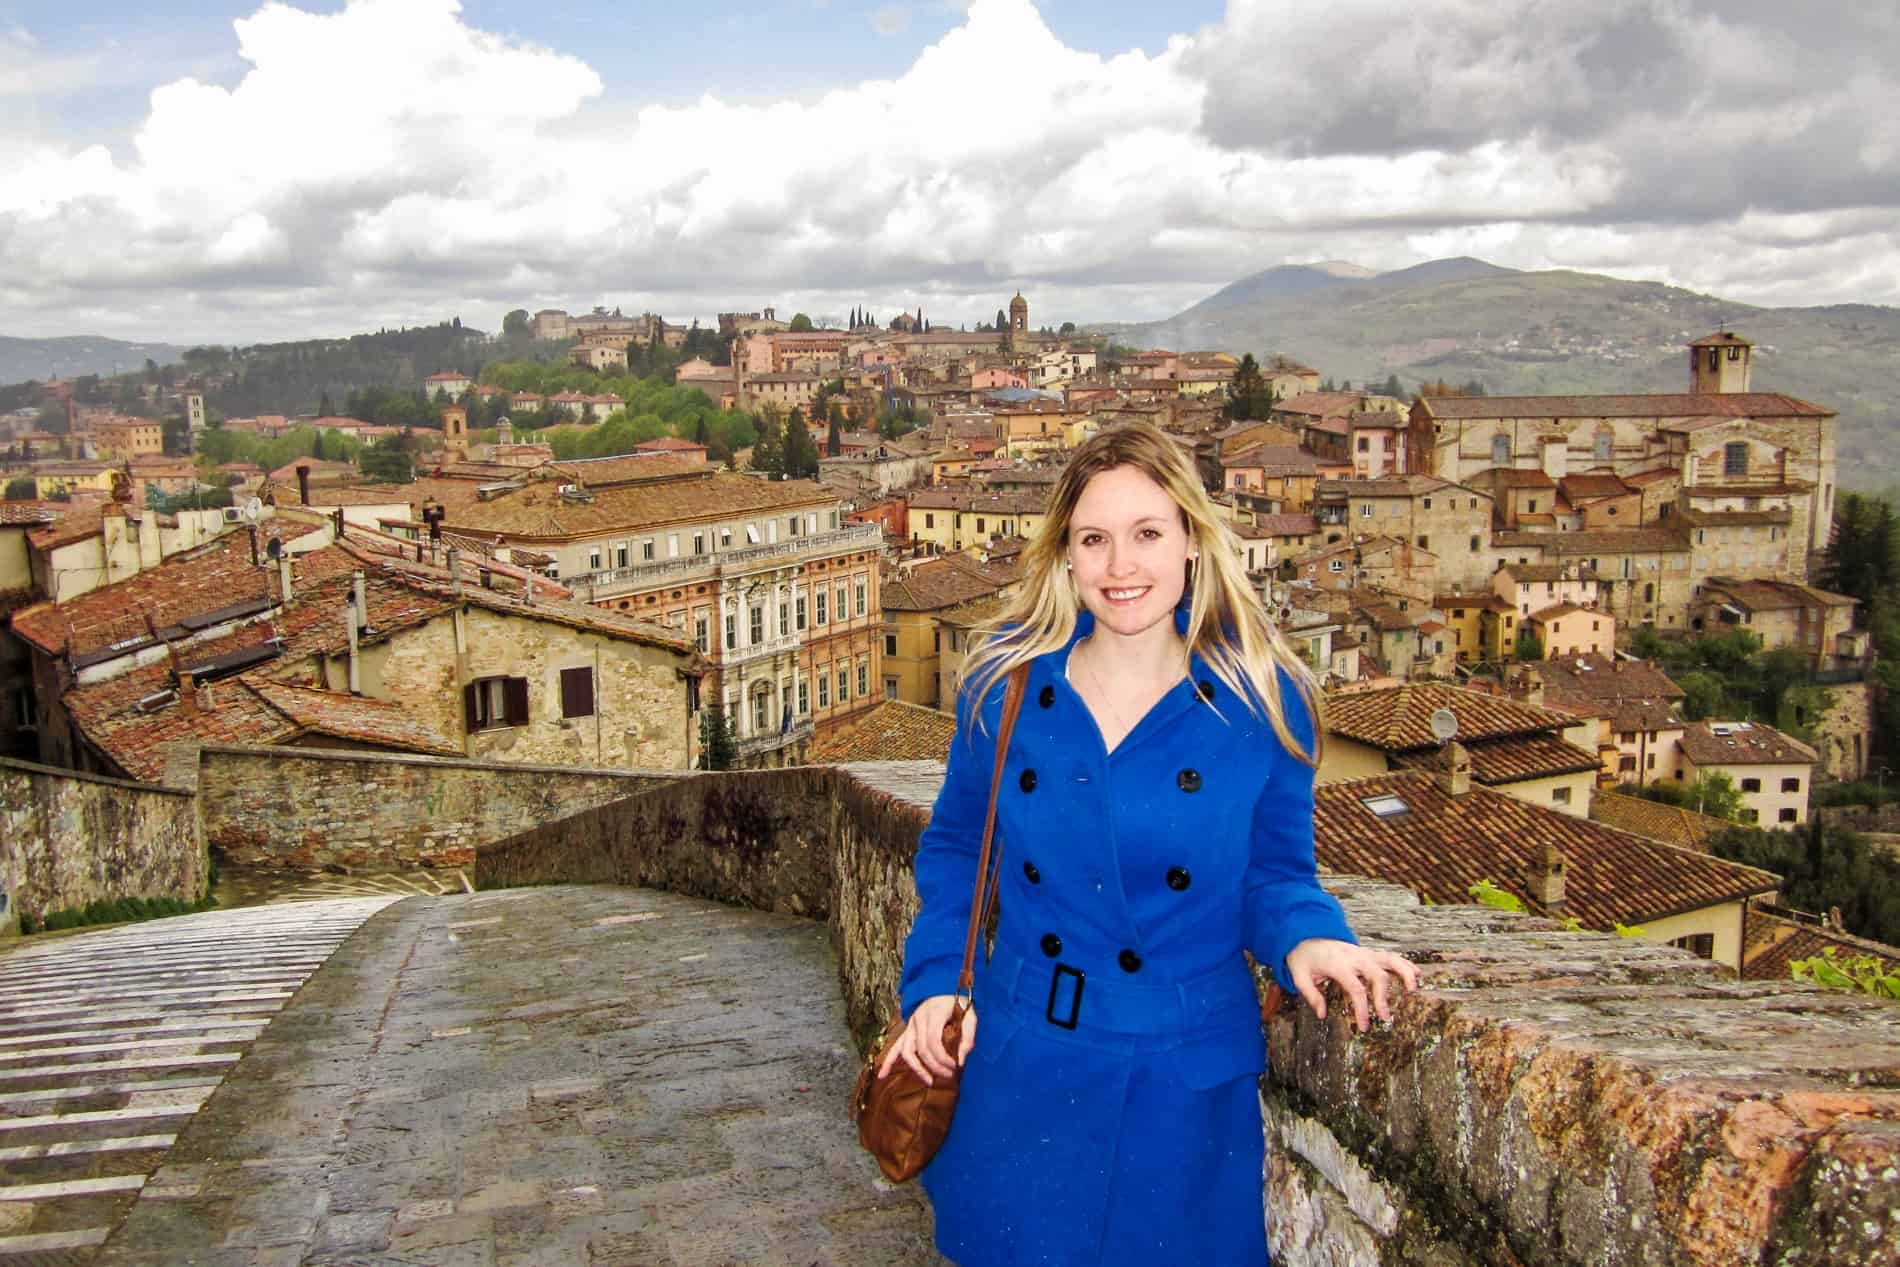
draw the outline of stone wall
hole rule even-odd
[[[1340,876],[1328,879],[1364,940],[1402,951],[1423,967],[1426,989],[1401,1004],[1392,1024],[1357,1036],[1339,1006],[1324,1021],[1296,1002],[1269,1022],[1272,1071],[1262,1082],[1270,1155],[1266,1184],[1275,1261],[1287,1267],[1470,1267],[1501,1262],[1523,1267],[1900,1264],[1900,1005],[1785,983],[1743,982],[1683,952],[1473,906],[1423,907],[1403,888]],[[915,898],[907,874],[941,768],[896,764],[698,776],[540,828],[481,851],[476,870],[481,885],[577,880],[640,883],[828,919],[838,948],[845,998],[860,1042],[886,1015]]]
[[[185,776],[168,775],[168,782],[185,783],[193,773],[206,842],[222,858],[241,865],[310,868],[331,867],[364,873],[472,863],[478,846],[658,786],[681,776],[668,773],[597,770],[270,747],[206,746],[198,750],[195,770],[184,752]]]
[[[55,911],[84,907],[94,901],[127,898],[168,898],[194,903],[205,894],[208,880],[207,856],[189,793],[73,772],[0,758],[0,931],[0,935],[15,933],[22,911],[38,920]]]

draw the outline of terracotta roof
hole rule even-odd
[[[1499,531],[1492,534],[1493,547],[1523,546],[1542,549],[1560,555],[1592,555],[1653,552],[1688,552],[1690,548],[1683,535],[1667,528],[1626,528],[1614,530],[1571,532],[1535,532]]]
[[[1431,775],[1409,771],[1319,786],[1316,790],[1315,839],[1318,863],[1331,871],[1380,878],[1405,885],[1435,904],[1470,903],[1469,887],[1486,879],[1526,900],[1527,908],[1538,910],[1526,890],[1525,873],[1547,843],[1560,848],[1566,860],[1566,911],[1590,928],[1608,930],[1618,923],[1632,925],[1778,890],[1781,880],[1771,873],[1653,841],[1475,785],[1457,798],[1440,789]],[[1395,796],[1407,807],[1402,814],[1382,817],[1364,803],[1370,798]]]
[[[1410,424],[1406,414],[1385,410],[1360,410],[1349,413],[1346,418],[1349,429],[1357,430],[1370,429],[1382,429],[1387,430],[1403,428]]]
[[[475,498],[472,484],[454,493],[455,504],[442,497],[448,513],[445,526],[471,533],[504,534],[511,537],[540,538],[585,537],[700,520],[712,520],[793,508],[828,508],[836,504],[836,492],[816,482],[802,480],[768,481],[695,464],[691,475],[603,487],[590,485],[593,501],[580,501],[562,497],[554,481],[537,480],[483,502]],[[428,481],[428,491],[435,492],[452,481]],[[658,462],[670,459],[657,457],[638,460]],[[413,494],[418,504],[424,492]]]
[[[1343,416],[1357,407],[1366,398],[1363,392],[1306,392],[1274,404],[1274,412],[1294,413],[1319,417]]]
[[[1298,446],[1262,443],[1224,454],[1219,461],[1224,468],[1261,468],[1267,474],[1314,474],[1318,469],[1318,458],[1310,452]]]
[[[190,551],[175,556],[124,581],[100,588],[60,604],[46,602],[13,614],[12,627],[19,636],[49,656],[68,650],[80,658],[123,643],[127,651],[151,643],[148,623],[173,638],[187,637],[193,628],[218,623],[219,614],[247,604],[269,604],[274,594],[273,571],[251,563],[248,540],[233,532]]]
[[[1555,732],[1576,722],[1565,714],[1511,700],[1438,683],[1411,683],[1399,687],[1329,696],[1325,710],[1328,731],[1393,753],[1439,746],[1429,727],[1429,716],[1440,708],[1450,709],[1458,718],[1458,740],[1469,745],[1481,739]]]
[[[1767,912],[1751,910],[1749,918],[1749,944],[1742,976],[1749,980],[1788,980],[1792,978],[1792,966],[1794,961],[1827,956],[1831,950],[1837,958],[1850,959],[1871,955],[1890,973],[1900,966],[1900,947],[1854,936],[1828,926],[1793,920]]]
[[[956,726],[955,715],[897,700],[887,700],[872,708],[847,730],[834,734],[813,746],[808,759],[816,764],[868,761],[912,760],[947,761]]]
[[[1525,488],[1555,488],[1555,482],[1548,474],[1541,470],[1494,467],[1481,472],[1473,478],[1487,479],[1498,487]]]
[[[1257,514],[1254,518],[1255,526],[1274,536],[1293,536],[1310,534],[1318,531],[1317,521],[1312,514],[1281,513],[1277,514]]]
[[[1713,511],[1682,508],[1675,513],[1678,520],[1686,525],[1702,527],[1784,525],[1792,523],[1792,511],[1787,508],[1774,508],[1751,511]]]
[[[1753,347],[1752,342],[1732,332],[1724,330],[1698,339],[1691,343],[1690,347],[1729,346]]]
[[[1600,757],[1552,733],[1468,742],[1464,745],[1470,757],[1472,778],[1488,787],[1575,773],[1593,772],[1601,768]],[[1395,755],[1390,759],[1400,768],[1434,769],[1440,761],[1436,748]]]
[[[27,536],[29,546],[38,551],[52,550],[87,539],[100,533],[105,509],[111,503],[99,500],[63,504],[55,519],[35,528],[29,528]],[[143,513],[139,507],[123,506],[126,516],[133,521],[142,521]]]
[[[313,733],[412,752],[459,757],[465,755],[452,739],[413,715],[396,702],[356,696],[341,692],[248,678],[246,684],[305,733]]]
[[[880,604],[885,611],[937,611],[993,594],[1007,582],[983,575],[944,558],[921,564],[882,582],[880,589]]]
[[[640,451],[679,452],[703,452],[708,446],[688,440],[667,436],[639,443],[635,447]]]
[[[1742,393],[1545,396],[1423,397],[1429,416],[1447,419],[1605,418],[1622,417],[1673,419],[1696,418],[1727,419],[1750,417],[1831,417],[1836,412],[1782,393]]]
[[[1701,814],[1692,810],[1639,797],[1599,790],[1592,797],[1589,815],[1591,819],[1620,830],[1678,847],[1707,852],[1710,837],[1735,825],[1725,820]]]
[[[1440,611],[1487,610],[1500,613],[1516,611],[1512,604],[1490,592],[1475,592],[1467,594],[1438,594],[1431,600],[1433,608]]]
[[[1354,497],[1408,497],[1436,492],[1443,489],[1460,487],[1437,477],[1421,474],[1406,475],[1367,479],[1349,478],[1319,481],[1315,486],[1316,495],[1323,492]]]
[[[1598,578],[1595,572],[1587,566],[1572,564],[1544,563],[1506,563],[1499,571],[1508,574],[1514,582],[1595,582]]]
[[[1580,500],[1627,495],[1631,490],[1620,478],[1612,474],[1583,474],[1567,476],[1559,482],[1566,496],[1575,502]]]
[[[34,501],[0,501],[0,525],[14,526],[31,525],[36,526],[53,524],[59,517],[60,504]]]
[[[1813,748],[1764,723],[1701,721],[1686,725],[1680,741],[1683,751],[1698,766],[1713,766],[1760,764],[1812,764],[1819,759]]]
[[[1532,613],[1529,619],[1546,623],[1569,615],[1592,610],[1571,602],[1564,601],[1550,605]],[[1608,613],[1598,613],[1603,616]]]
[[[295,483],[298,479],[297,471],[298,467],[309,467],[312,482],[338,480],[355,477],[357,469],[349,463],[305,457],[296,459],[270,472],[268,477],[273,480]]]
[[[273,744],[295,736],[300,727],[239,679],[218,680],[207,687],[213,706],[192,711],[175,695],[176,683],[170,665],[160,662],[133,670],[100,683],[69,690],[63,699],[67,712],[83,737],[135,780],[162,780],[169,743],[185,740],[202,743]],[[255,625],[217,643],[191,649],[195,655],[214,650],[259,646],[267,631]]]

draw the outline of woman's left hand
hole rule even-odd
[[[1406,990],[1418,989],[1418,971],[1415,965],[1398,954],[1364,948],[1345,941],[1313,937],[1299,943],[1287,956],[1287,968],[1299,994],[1321,1019],[1327,1015],[1327,1008],[1322,986],[1328,980],[1338,985],[1351,1001],[1356,1028],[1362,1033],[1369,1028],[1368,989],[1370,993],[1370,1010],[1383,1022],[1392,1019],[1388,976],[1397,976]]]

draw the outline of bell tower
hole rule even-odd
[[[1007,349],[1013,353],[1019,353],[1026,350],[1028,333],[1028,303],[1019,291],[1010,302],[1008,312],[1009,328],[1007,338]]]
[[[1698,394],[1746,393],[1749,389],[1753,343],[1740,336],[1724,329],[1690,344],[1691,392]]]
[[[457,406],[443,408],[441,416],[444,454],[449,460],[466,461],[468,456],[467,412],[464,408]]]

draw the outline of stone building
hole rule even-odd
[[[1013,567],[982,563],[968,554],[956,553],[913,565],[887,578],[882,590],[885,618],[883,634],[885,677],[895,691],[894,698],[926,707],[949,709],[954,703],[944,691],[942,665],[952,634],[939,623],[939,617],[964,605],[1012,593],[1016,587]],[[960,665],[964,647],[957,637],[953,660]]]
[[[1493,568],[1488,544],[1493,512],[1491,496],[1476,488],[1459,486],[1430,476],[1409,475],[1378,479],[1319,480],[1314,485],[1312,513],[1329,539],[1335,534],[1354,540],[1375,535],[1389,536],[1433,555],[1439,582],[1473,588],[1483,585]]]
[[[1788,581],[1742,579],[1726,575],[1707,575],[1698,586],[1689,613],[1689,628],[1700,633],[1718,633],[1739,627],[1760,638],[1763,650],[1790,648],[1804,653],[1817,670],[1861,664],[1869,649],[1869,633],[1854,628],[1855,598]]]
[[[815,735],[881,699],[878,565],[884,542],[878,524],[847,524],[837,491],[814,481],[761,479],[718,470],[683,455],[655,454],[558,463],[503,486],[435,479],[410,486],[418,502],[431,497],[445,506],[444,530],[549,557],[545,569],[587,602],[677,630],[710,662],[702,701],[720,706],[736,724],[742,761],[752,766],[796,760]]]
[[[1554,483],[1577,473],[1608,473],[1630,480],[1660,471],[1674,472],[1680,509],[1723,514],[1786,510],[1787,569],[1797,580],[1807,577],[1807,556],[1825,547],[1836,494],[1835,413],[1786,394],[1748,390],[1752,344],[1726,331],[1692,344],[1689,392],[1679,394],[1513,397],[1424,397],[1411,406],[1409,455],[1414,470],[1463,483],[1479,481],[1487,470],[1538,471]],[[1741,498],[1743,505],[1734,511],[1718,507],[1724,498]]]

